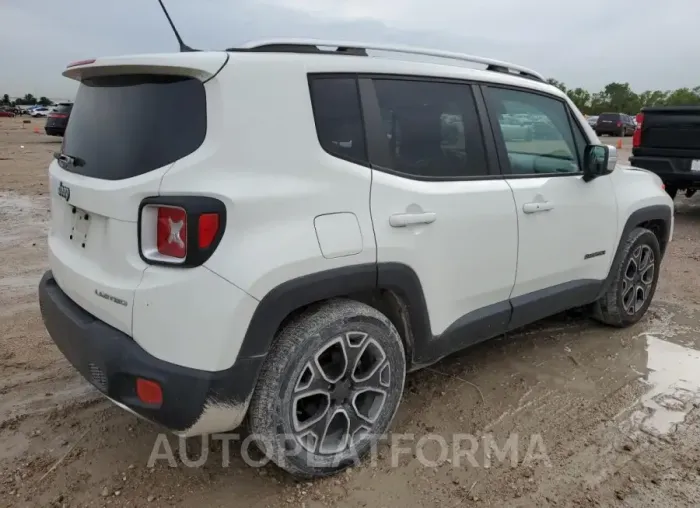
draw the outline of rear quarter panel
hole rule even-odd
[[[227,227],[221,242],[205,266],[260,300],[279,284],[304,275],[339,267],[376,261],[376,251],[369,206],[371,169],[330,156],[319,145],[311,104],[306,69],[302,64],[274,55],[232,54],[231,60],[217,76],[206,84],[209,122],[207,139],[199,150],[174,164],[162,180],[160,194],[201,194],[219,198],[227,206]],[[317,216],[348,211],[356,216],[361,236],[361,250],[353,255],[327,258],[322,254],[314,225]]]

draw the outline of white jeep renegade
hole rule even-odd
[[[401,399],[406,372],[434,363],[450,353],[567,309],[586,306],[600,322],[625,327],[640,320],[653,298],[661,262],[673,230],[673,205],[657,175],[617,165],[614,147],[603,146],[572,102],[535,72],[516,65],[454,53],[370,44],[289,40],[265,42],[218,52],[190,52],[97,59],[69,65],[63,75],[81,82],[61,151],[50,166],[51,226],[48,242],[50,267],[38,290],[44,322],[54,342],[81,374],[118,405],[184,436],[232,430],[246,419],[262,448],[281,467],[298,476],[329,475],[355,463],[389,427]],[[367,49],[453,59],[448,64],[368,56]],[[483,70],[453,64],[456,60],[486,65]]]

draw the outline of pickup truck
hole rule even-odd
[[[656,173],[662,180],[669,195],[674,198],[679,190],[684,190],[688,198],[700,188],[700,106],[675,106],[673,107],[644,107],[637,116],[637,126],[633,138],[633,146],[630,164]]]

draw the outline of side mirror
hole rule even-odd
[[[610,173],[614,170],[617,160],[617,153],[615,147],[607,145],[588,145],[584,151],[583,165],[584,181],[590,181],[596,178]]]

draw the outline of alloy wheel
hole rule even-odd
[[[622,288],[621,295],[623,308],[627,314],[634,315],[643,307],[651,293],[654,277],[655,263],[654,252],[649,246],[644,244],[635,248],[630,257],[624,271],[622,279]]]
[[[322,455],[332,455],[340,453],[355,445],[373,432],[373,425],[383,408],[391,385],[391,365],[382,346],[366,332],[350,331],[336,337],[329,341],[307,361],[295,382],[291,408],[294,437],[303,448],[312,453]]]

